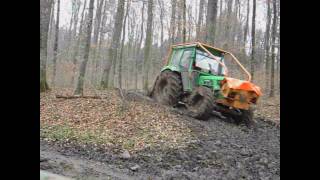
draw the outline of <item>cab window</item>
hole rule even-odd
[[[190,62],[192,62],[192,54],[193,52],[190,48],[189,50],[185,50],[181,58],[180,64],[183,69],[186,70],[184,69],[189,69]]]

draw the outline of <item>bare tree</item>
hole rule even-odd
[[[239,29],[240,25],[239,27],[238,14],[240,10],[240,2],[239,0],[235,0],[234,3],[234,12],[231,18],[232,18],[232,24],[233,24],[231,28],[232,32],[231,37],[232,42],[230,43],[232,43],[232,47],[235,47],[235,43],[237,42],[237,32],[241,32],[241,29]]]
[[[191,41],[192,35],[193,30],[194,32],[194,26],[192,26],[196,24],[196,20],[195,19],[192,15],[192,7],[190,4],[187,9],[188,17],[188,29],[187,27],[188,31],[188,40],[186,41]]]
[[[207,27],[206,41],[211,44],[214,44],[215,37],[216,25],[217,9],[217,5],[218,1],[216,0],[210,0],[208,1],[207,12],[207,17],[206,21]]]
[[[46,72],[47,52],[47,43],[49,26],[51,10],[52,9],[51,7],[53,3],[53,0],[41,0],[40,3],[40,50],[40,92],[43,92],[49,90],[49,87],[47,83]]]
[[[150,51],[152,44],[152,36],[153,32],[152,28],[153,14],[153,0],[148,0],[148,6],[147,15],[148,13],[147,23],[146,36],[145,45],[144,50],[145,48],[144,55],[144,79],[143,77],[144,82],[144,86],[143,87],[145,91],[148,91],[148,78],[150,63]]]
[[[183,17],[183,27],[182,29],[183,33],[182,37],[183,35],[182,40],[184,44],[186,41],[186,0],[182,0],[181,4],[182,2]]]
[[[58,52],[58,47],[59,31],[59,23],[60,7],[60,0],[57,0],[57,13],[56,17],[57,21],[56,19],[55,34],[54,48],[53,65],[53,70],[52,85],[55,86],[56,70],[56,64]]]
[[[268,88],[269,86],[270,64],[270,35],[271,17],[271,0],[267,0],[267,19],[265,35],[265,52],[266,56],[265,71],[265,87]]]
[[[101,87],[103,88],[107,88],[109,83],[109,78],[110,74],[114,74],[115,73],[109,70],[116,64],[116,63],[119,45],[120,43],[120,39],[123,21],[124,11],[124,0],[119,0],[117,7],[116,17],[114,23],[114,27],[110,49],[109,47],[108,52],[108,60],[104,68],[101,83]]]
[[[223,6],[223,0],[220,0],[219,9],[219,16],[223,15],[222,14]]]
[[[141,53],[142,40],[143,40],[144,33],[143,28],[144,30],[144,17],[145,3],[146,2],[142,1],[142,5],[141,14],[142,14],[141,19],[140,34],[139,38],[139,42],[136,48],[136,54],[135,52],[137,59],[136,57],[135,64],[136,69],[135,76],[135,89],[138,89],[138,70],[140,69],[138,65],[138,57]]]
[[[78,26],[79,12],[81,6],[81,2],[80,0],[76,0],[75,4],[76,8],[75,13],[73,24],[72,33],[72,39],[70,40],[74,41],[76,36],[77,26]]]
[[[225,38],[227,41],[227,43],[229,39],[230,40],[231,23],[231,21],[232,17],[231,19],[232,8],[233,0],[228,0],[227,3],[227,16],[225,30]]]
[[[243,40],[244,44],[244,47],[246,45],[248,33],[249,27],[249,18],[250,6],[249,6],[250,4],[250,0],[247,0],[247,9],[246,22],[244,30],[244,42]]]
[[[175,38],[175,42],[179,42],[180,43],[182,39],[181,40],[182,34],[182,22],[181,24],[182,20],[182,0],[178,0],[177,3],[177,33]]]
[[[160,19],[161,31],[160,35],[161,49],[161,59],[163,58],[164,50],[163,44],[164,38],[164,22],[163,24],[164,18],[164,7],[163,0],[158,0],[158,2],[160,9]]]
[[[72,8],[71,17],[68,30],[67,33],[68,33],[66,37],[67,38],[67,42],[68,52],[71,52],[72,48],[70,47],[72,47],[72,43],[74,36],[75,31],[74,28],[76,27],[78,19],[78,13],[80,6],[80,1],[78,0],[72,0]]]
[[[74,94],[77,95],[83,95],[84,77],[85,79],[86,68],[89,56],[90,47],[91,39],[92,28],[93,14],[94,4],[94,0],[90,0],[89,5],[89,10],[88,21],[86,29],[86,34],[87,32],[85,45],[84,56],[82,63],[81,61],[77,85]]]
[[[272,46],[271,53],[272,51],[271,68],[271,75],[270,88],[270,92],[269,96],[272,97],[274,96],[274,83],[275,63],[276,54],[275,49],[276,38],[277,24],[277,9],[276,0],[273,0],[273,16],[272,33],[272,43],[271,48]]]
[[[252,77],[252,81],[254,78],[254,74],[255,58],[255,26],[256,10],[256,0],[253,0],[253,6],[252,23],[252,29],[251,33],[252,43],[251,60],[250,67],[250,72]]]
[[[51,11],[50,19],[49,28],[49,32],[48,36],[53,36],[54,29],[55,27],[54,28],[55,23],[54,18],[55,7],[54,3],[55,3],[53,0],[53,3]],[[49,40],[49,37],[48,38]]]
[[[201,29],[203,18],[204,4],[204,0],[200,0],[199,10],[198,15],[198,21],[196,29],[196,38],[197,40],[201,40],[201,36],[200,32],[201,34]]]
[[[93,49],[92,53],[92,57],[93,69],[92,74],[91,76],[93,81],[95,82],[97,69],[98,61],[96,57],[97,55],[98,45],[98,41],[100,33],[101,22],[102,18],[102,11],[103,5],[105,0],[98,0],[97,3],[97,8],[94,22],[93,35],[92,49]]]
[[[127,0],[127,4],[126,11],[123,23],[122,34],[122,38],[120,54],[119,61],[119,69],[118,67],[119,74],[118,83],[118,87],[122,88],[122,67],[123,55],[123,51],[125,38],[126,30],[125,32],[126,27],[126,23],[128,16],[129,9],[130,5],[130,0]]]
[[[175,26],[176,26],[175,22],[176,18],[176,13],[177,1],[175,0],[171,0],[171,7],[172,5],[171,13],[170,28],[170,34],[169,32],[171,39],[171,40],[172,45],[175,41],[175,30],[176,32]]]
[[[77,58],[79,51],[80,46],[81,38],[83,32],[83,28],[85,12],[87,0],[84,1],[83,9],[81,15],[80,25],[77,39],[74,51],[72,57],[73,66],[72,71],[72,77],[71,82],[72,86],[74,84],[74,80],[76,71],[76,67],[78,60]]]

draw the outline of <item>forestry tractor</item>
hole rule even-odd
[[[160,74],[157,78],[149,94],[154,100],[162,104],[175,107],[181,104],[186,107],[188,115],[196,119],[207,120],[213,114],[217,114],[223,117],[227,117],[233,119],[238,123],[243,122],[250,127],[253,122],[253,107],[257,102],[258,98],[262,95],[260,88],[251,82],[251,75],[242,65],[232,53],[223,50],[200,42],[189,43],[179,44],[171,46],[170,51],[166,60],[165,65],[162,69]],[[225,62],[225,56],[230,56],[247,76],[247,80],[236,79],[228,76],[228,71]]]

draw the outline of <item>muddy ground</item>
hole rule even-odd
[[[280,128],[271,125],[261,121],[258,122],[258,127],[256,131],[246,129],[246,127],[241,127],[216,119],[212,119],[206,122],[195,120],[196,131],[208,131],[208,137],[199,137],[199,141],[194,143],[187,148],[181,149],[174,149],[166,151],[158,151],[155,149],[145,150],[132,157],[125,159],[122,154],[116,154],[110,153],[106,150],[93,147],[80,147],[74,144],[67,144],[55,142],[51,143],[41,140],[40,153],[40,168],[55,173],[79,179],[185,179],[280,179]]]
[[[182,116],[178,121],[185,122],[197,137],[187,147],[171,149],[158,147],[153,147],[147,148],[130,155],[120,152],[116,153],[108,149],[91,145],[79,145],[75,142],[48,141],[44,138],[40,138],[40,169],[77,179],[255,179],[280,179],[280,127],[266,122],[266,119],[256,119],[257,123],[255,129],[249,129],[243,125],[237,125],[218,118],[214,117],[207,121],[202,121],[190,118],[186,116]]]

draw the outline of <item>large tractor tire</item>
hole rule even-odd
[[[197,119],[206,120],[211,116],[214,105],[214,95],[211,89],[201,86],[194,89],[194,90],[188,98],[187,107],[189,116],[190,116]]]
[[[182,92],[182,83],[180,75],[178,73],[168,70],[164,70],[166,71],[161,72],[155,83],[155,85],[151,95],[156,101],[162,104],[170,106],[173,106],[177,105],[180,99]]]

